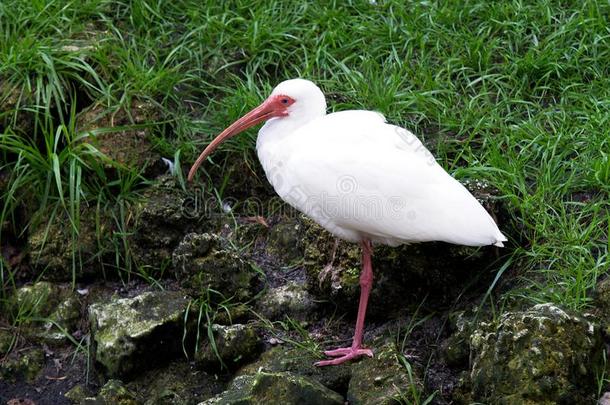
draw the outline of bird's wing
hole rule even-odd
[[[278,192],[288,202],[315,219],[332,232],[334,227],[391,244],[438,240],[467,245],[484,245],[498,243],[505,239],[490,216],[472,195],[437,163],[433,156],[415,136],[403,128],[387,124],[381,114],[368,111],[348,111],[328,115],[300,128],[283,142],[279,149],[286,151],[282,169],[284,187],[279,187]]]

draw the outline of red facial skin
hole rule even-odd
[[[205,148],[191,168],[188,175],[188,181],[191,182],[198,168],[209,155],[224,141],[248,128],[274,117],[284,117],[290,113],[286,110],[296,101],[292,98],[285,95],[276,95],[268,98],[261,104],[243,116],[228,127],[223,131]]]

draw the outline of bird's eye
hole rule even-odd
[[[282,98],[281,101],[282,104],[288,104],[289,102],[290,101],[286,98]]]

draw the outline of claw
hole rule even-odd
[[[365,355],[369,357],[373,357],[373,353],[371,349],[355,348],[357,349],[351,348],[340,348],[332,350],[326,351],[325,350],[324,354],[331,357],[336,357],[333,359],[325,360],[314,363],[314,365],[319,367],[331,365],[338,365],[343,363],[349,360],[358,358]]]

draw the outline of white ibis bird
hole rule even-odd
[[[373,111],[353,110],[327,114],[325,96],[311,80],[293,79],[280,83],[265,101],[229,126],[206,147],[190,170],[187,180],[192,181],[198,167],[222,142],[256,124],[267,121],[258,134],[256,148],[259,159],[269,181],[282,199],[314,220],[338,238],[362,244],[361,294],[352,346],[324,352],[333,359],[317,362],[317,366],[336,365],[364,355],[373,357],[372,351],[362,346],[365,313],[373,279],[372,262],[372,242],[394,246],[425,241],[439,241],[472,246],[501,245],[506,239],[490,216],[468,190],[446,172],[417,138],[407,130],[387,123],[383,115]]]

